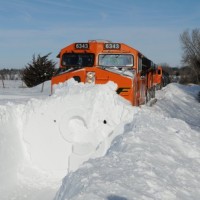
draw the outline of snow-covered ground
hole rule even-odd
[[[50,95],[50,82],[44,83],[44,91],[41,93],[42,85],[32,88],[24,88],[20,81],[6,81],[4,89],[0,84],[0,200],[54,200],[83,200],[87,199],[96,200],[110,200],[157,199],[161,200],[176,199],[184,200],[195,199],[200,199],[200,114],[200,104],[197,100],[197,95],[200,90],[200,86],[193,85],[189,86],[184,86],[177,84],[171,84],[156,93],[158,101],[151,107],[145,106],[133,107],[126,101],[115,93],[116,85],[111,82],[105,85],[85,85],[71,80],[64,84],[58,85],[55,89],[55,94]]]

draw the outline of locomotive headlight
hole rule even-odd
[[[87,76],[86,74],[87,78],[86,76],[86,82],[89,83],[94,83],[95,79],[95,72],[87,72]]]

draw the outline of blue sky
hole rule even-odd
[[[0,0],[0,68],[23,68],[27,63],[31,61],[33,54],[38,55],[45,55],[51,52],[50,58],[58,62],[56,56],[63,47],[75,42],[85,42],[91,39],[106,39],[115,42],[123,42],[139,50],[145,55],[157,64],[162,63],[167,63],[172,66],[181,66],[181,56],[182,52],[179,37],[182,32],[188,29],[200,28],[200,0],[98,0],[5,0]]]

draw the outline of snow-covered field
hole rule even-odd
[[[142,200],[156,199],[163,200],[175,199],[184,200],[200,200],[200,104],[197,100],[197,95],[200,90],[200,86],[193,85],[189,86],[184,86],[172,83],[155,94],[158,100],[152,107],[145,106],[133,107],[126,101],[115,93],[116,85],[111,82],[105,85],[99,85],[79,84],[71,80],[66,83],[56,86],[54,95],[50,95],[50,82],[45,83],[43,93],[41,85],[33,88],[23,88],[21,81],[6,81],[4,89],[0,84],[0,200],[7,200],[93,200]]]

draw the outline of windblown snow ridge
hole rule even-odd
[[[196,93],[191,91],[194,89],[191,85],[190,91],[186,88],[175,84],[171,84],[167,87],[158,93],[158,103],[151,108],[143,106],[141,111],[134,114],[133,122],[127,123],[124,127],[124,133],[116,137],[111,146],[107,154],[103,157],[90,160],[83,165],[74,173],[70,173],[64,178],[63,183],[54,200],[78,200],[91,199],[100,200],[121,199],[125,200],[142,199],[175,200],[200,199],[200,193],[199,189],[200,179],[200,132],[195,130],[193,125],[191,125],[191,120],[195,125],[199,125],[199,106],[194,97]],[[191,109],[191,103],[193,107],[192,113],[190,113]],[[189,119],[194,113],[194,119]],[[182,106],[180,111],[180,105]]]

